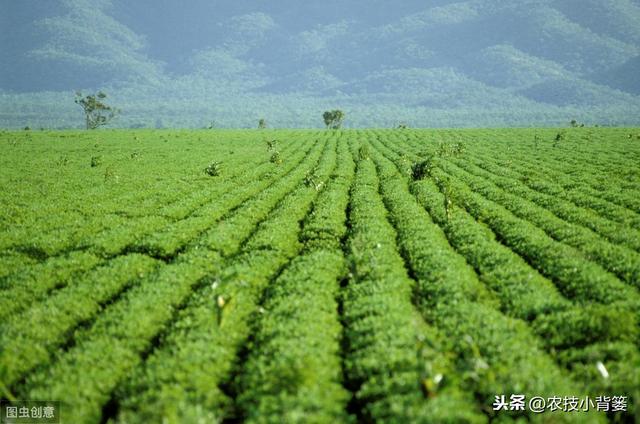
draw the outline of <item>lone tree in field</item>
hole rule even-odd
[[[260,129],[265,129],[267,125],[266,122],[267,121],[263,118],[261,118],[260,120],[259,118],[258,127]]]
[[[325,111],[323,114],[323,118],[327,129],[337,129],[341,128],[345,115],[343,111],[339,110],[334,110],[330,111]]]
[[[107,95],[101,91],[100,91],[94,95],[83,96],[81,92],[77,90],[76,95],[75,103],[80,105],[83,109],[85,114],[86,129],[95,129],[106,124],[118,115],[120,111],[116,108],[107,105],[103,102]]]

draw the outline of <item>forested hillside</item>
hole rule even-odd
[[[348,111],[347,126],[388,126],[400,121],[416,126],[540,125],[561,124],[573,118],[592,124],[640,124],[640,2],[633,0],[422,1],[408,0],[398,4],[365,0],[309,2],[252,0],[240,2],[194,0],[187,2],[141,0],[132,3],[122,0],[0,0],[0,49],[4,61],[0,74],[0,125],[78,126],[82,123],[72,100],[74,89],[106,89],[125,112],[115,126],[204,126],[215,120],[218,126],[253,126],[259,116],[278,126],[321,126],[318,112],[335,105]]]

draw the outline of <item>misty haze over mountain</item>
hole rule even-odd
[[[571,118],[593,125],[640,125],[640,0],[541,0],[401,1],[361,0],[297,1],[133,0],[0,0],[0,127],[78,127],[83,124],[81,110],[72,102],[75,90],[94,91],[103,88],[110,103],[123,110],[113,126],[202,127],[214,123],[220,127],[253,127],[262,116],[270,126],[322,127],[321,113],[328,108],[342,108],[347,114],[346,126],[393,126],[403,122],[416,127],[449,126],[565,125]]]

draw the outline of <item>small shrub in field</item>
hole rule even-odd
[[[586,125],[583,123],[579,123],[574,119],[570,121],[570,126],[573,128],[583,127]]]
[[[564,131],[559,131],[554,138],[553,145],[553,147],[557,147],[558,146],[560,142],[562,142],[566,140],[566,132]]]
[[[370,154],[369,149],[367,145],[362,145],[359,149],[359,159],[362,160],[367,160],[370,158]]]
[[[221,171],[221,164],[216,161],[212,161],[204,170],[205,174],[212,177],[220,175]]]
[[[102,164],[102,160],[101,156],[93,156],[91,159],[91,167],[97,167],[101,165]]]
[[[315,167],[313,170],[309,171],[306,172],[304,179],[304,184],[308,187],[314,188],[317,192],[318,191],[322,188],[323,184],[323,182],[318,180],[320,179],[319,178],[317,174],[317,170]]]
[[[271,140],[268,140],[266,141],[267,145],[267,149],[269,152],[276,151],[277,151],[277,140],[275,139]]]
[[[429,158],[419,162],[414,162],[411,167],[412,175],[413,180],[416,181],[424,179],[431,176],[431,171],[434,167],[434,163],[433,158]]]
[[[271,156],[270,158],[270,162],[275,164],[278,165],[282,163],[282,160],[279,152],[278,151],[274,151]]]

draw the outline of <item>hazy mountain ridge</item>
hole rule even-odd
[[[174,92],[190,84],[201,89],[202,101],[209,96],[223,102],[228,95],[234,103],[267,95],[269,103],[285,101],[286,96],[302,101],[309,108],[314,98],[350,105],[366,105],[376,101],[405,108],[420,107],[439,109],[527,109],[574,106],[580,108],[628,110],[628,119],[640,119],[640,82],[637,77],[640,66],[640,3],[630,0],[527,0],[516,2],[506,0],[434,1],[407,1],[393,8],[383,1],[280,2],[253,0],[232,4],[222,1],[195,0],[186,4],[167,0],[127,2],[123,0],[53,0],[49,2],[0,0],[3,28],[0,43],[7,65],[0,75],[0,88],[14,100],[23,93],[33,99],[39,91],[67,92],[76,88],[126,90],[157,98],[166,98],[162,90]]]

